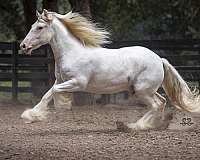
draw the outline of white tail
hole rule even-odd
[[[194,91],[191,91],[187,84],[180,75],[177,71],[166,59],[162,59],[164,67],[164,71],[165,75],[163,83],[163,88],[173,104],[174,105],[179,109],[181,109],[185,110],[189,112],[198,113],[200,113],[200,96],[198,91],[195,87]]]

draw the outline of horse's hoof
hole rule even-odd
[[[33,122],[34,120],[32,116],[31,117],[32,113],[31,115],[32,110],[30,109],[26,109],[21,115],[21,117],[27,125],[28,124],[29,124]]]
[[[118,131],[125,132],[131,132],[132,131],[131,128],[130,128],[125,124],[123,123],[125,122],[117,121],[116,123],[117,129]]]
[[[46,111],[42,111],[38,112],[37,110],[37,112],[32,109],[28,109],[26,110],[21,114],[21,118],[23,119],[26,124],[30,124],[31,123],[45,120],[47,116],[48,112]]]
[[[161,119],[161,123],[158,128],[158,129],[163,130],[167,129],[169,126],[173,118],[173,113],[172,112],[169,112],[165,113],[165,114],[162,120]]]

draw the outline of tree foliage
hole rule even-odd
[[[25,22],[23,14],[23,5],[21,1],[17,0],[12,0],[14,1],[4,1],[0,3],[0,41],[11,41],[17,39],[17,37],[21,37],[25,31],[25,28],[23,27],[25,24]]]
[[[199,21],[200,13],[200,0],[152,0],[117,0],[119,1],[111,0],[102,0],[100,1],[92,0],[91,6],[92,12],[96,20],[101,22],[106,25],[112,30],[113,34],[113,39],[118,40],[118,39],[122,40],[145,39],[152,39],[175,38],[199,38],[200,34],[200,28],[199,30],[200,20]]]
[[[200,1],[198,0],[139,0],[90,0],[90,8],[93,18],[96,22],[100,22],[102,26],[105,26],[113,34],[112,39],[117,40],[125,40],[148,39],[155,39],[178,38],[200,38],[200,19],[199,21],[200,13]],[[25,28],[26,23],[24,16],[24,9],[23,5],[22,0],[13,0],[11,1],[3,1],[0,5],[0,41],[7,41],[24,38],[22,37],[26,34]],[[80,1],[82,0],[75,0],[71,1],[65,0],[55,0],[57,4],[58,8],[58,12],[65,13],[70,10],[70,2]],[[46,3],[53,0],[37,0],[37,9],[41,10]]]

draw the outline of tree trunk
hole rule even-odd
[[[73,12],[77,12],[83,15],[84,16],[89,17],[87,18],[91,18],[90,4],[90,0],[69,0],[69,2],[71,6]]]
[[[43,0],[43,9],[46,9],[50,11],[54,11],[57,12],[58,8],[57,4],[57,0]]]
[[[23,6],[24,10],[25,22],[26,32],[27,32],[31,29],[31,25],[35,22],[36,18],[36,1],[34,0],[23,0]]]

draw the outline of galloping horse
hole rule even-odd
[[[161,58],[152,51],[144,47],[137,46],[120,48],[121,49],[112,49],[102,48],[101,45],[108,42],[109,33],[79,14],[70,12],[64,15],[61,15],[54,12],[48,12],[47,10],[43,10],[43,14],[37,13],[38,20],[33,24],[31,29],[26,37],[23,41],[20,46],[23,51],[28,54],[31,54],[31,51],[45,44],[49,43],[53,51],[55,60],[55,73],[56,79],[55,83],[49,91],[44,95],[39,103],[33,108],[24,111],[21,116],[25,121],[29,123],[45,119],[48,112],[48,104],[53,98],[58,93],[83,91],[92,93],[105,94],[111,94],[123,91],[134,91],[134,95],[142,100],[147,105],[151,107],[150,111],[135,123],[130,123],[126,125],[127,128],[133,130],[140,130],[153,129],[157,128],[162,121],[164,109],[167,100],[157,92],[158,88],[162,86],[167,95],[170,99],[173,105],[179,109],[198,113],[200,112],[200,95],[191,91],[186,83],[172,65],[165,59]],[[59,100],[55,98],[54,101]]]

